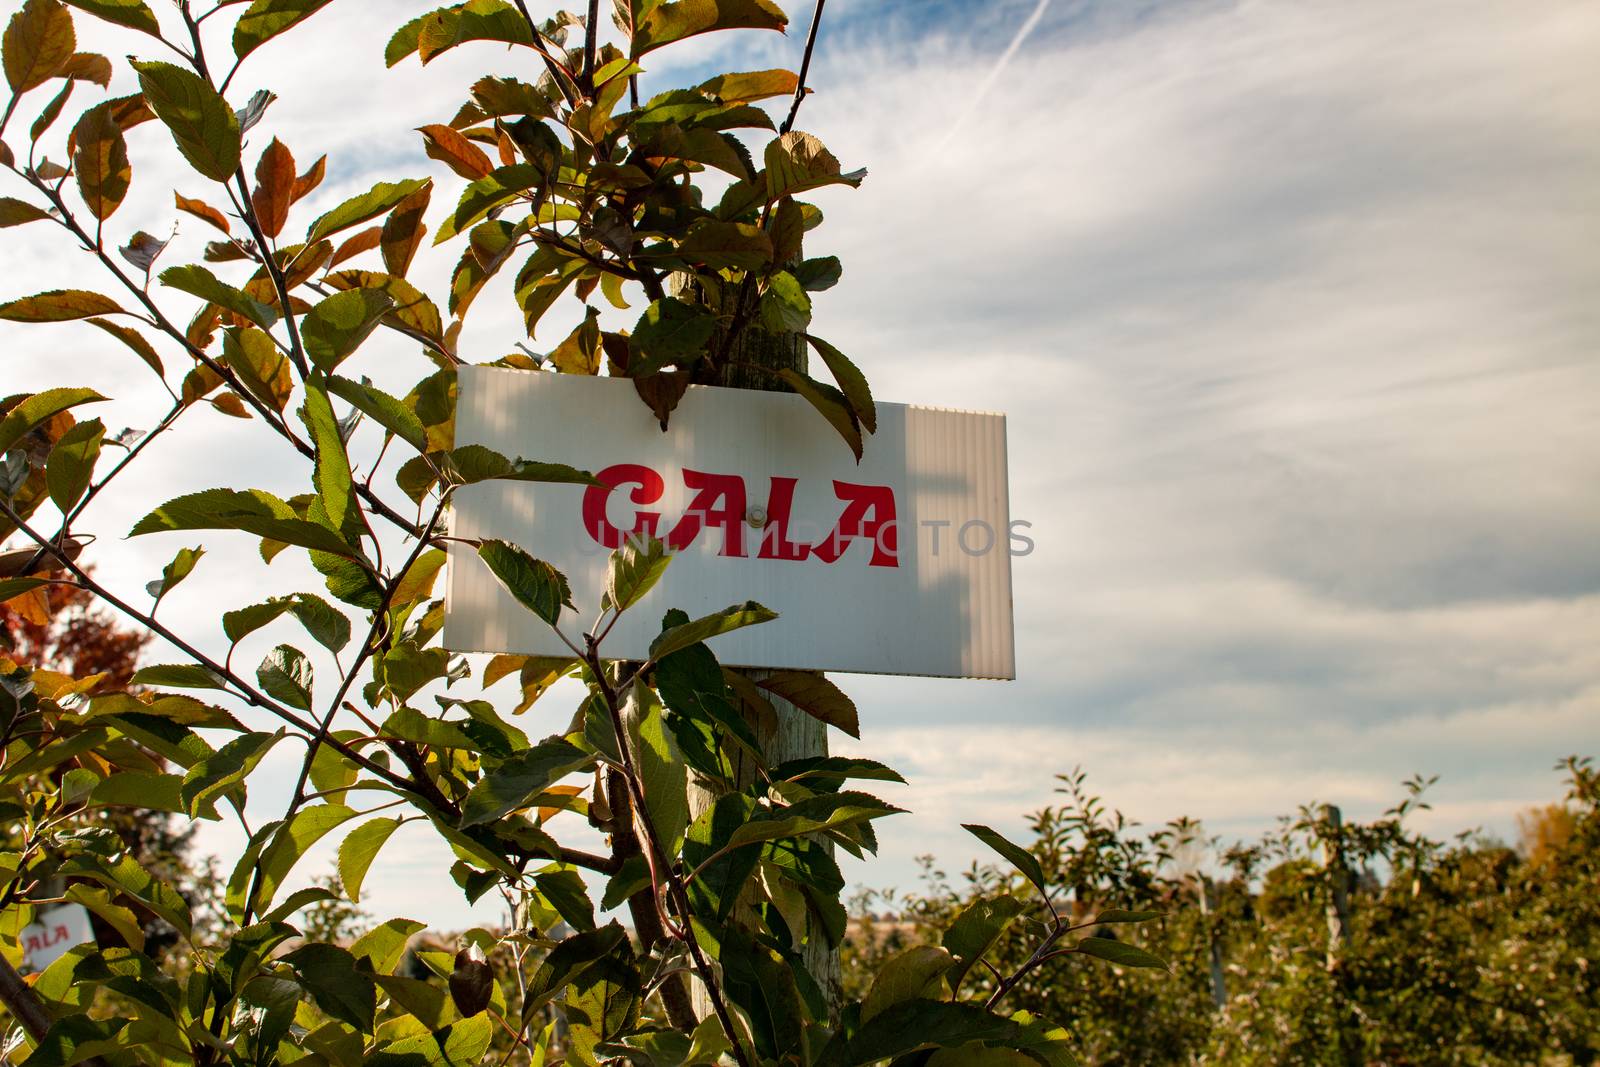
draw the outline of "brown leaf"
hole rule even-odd
[[[145,122],[154,120],[156,116],[141,93],[113,99],[106,102],[111,111],[112,116],[124,132]]]
[[[124,312],[121,306],[110,298],[94,292],[79,290],[55,290],[16,300],[0,305],[0,319],[21,322],[58,322]]]
[[[49,586],[34,588],[6,602],[5,606],[32,625],[42,627],[48,626],[52,620],[48,595]]]
[[[275,237],[281,232],[286,221],[296,182],[295,161],[289,149],[275,137],[261,155],[255,171],[256,185],[251,197],[252,205],[263,233],[268,237]]]
[[[221,317],[221,310],[215,305],[208,303],[200,308],[186,329],[185,340],[196,349],[204,350],[210,346],[214,339]]]
[[[221,376],[204,364],[199,364],[192,369],[182,382],[181,393],[182,401],[185,405],[192,404],[205,397],[223,383]]]
[[[252,416],[239,396],[231,392],[225,392],[209,400],[213,407],[220,412],[235,418],[248,419]]]
[[[226,234],[231,234],[230,224],[225,216],[217,209],[199,200],[185,197],[181,194],[174,192],[175,202],[178,209],[201,219],[216,227]]]
[[[100,104],[86,111],[75,126],[71,134],[74,170],[80,194],[93,217],[102,221],[110,217],[118,208],[127,194],[131,180],[131,167],[122,130],[113,117],[108,104]]]
[[[57,76],[69,79],[90,81],[104,88],[108,87],[113,74],[113,68],[109,59],[101,54],[84,52],[74,54],[62,68]]]
[[[472,959],[468,952],[462,951],[455,956],[455,967],[448,980],[448,985],[452,1001],[463,1017],[471,1017],[483,1012],[491,1002],[494,983],[494,972],[486,961]]]
[[[326,169],[326,154],[317,160],[306,172],[295,179],[291,196],[291,203],[296,202],[306,196],[320,185],[325,175]]]
[[[859,724],[856,706],[847,695],[823,675],[808,671],[775,671],[750,678],[756,686],[787,701],[816,719],[839,728],[853,737],[859,738]]]
[[[656,416],[664,433],[668,428],[670,416],[685,394],[690,383],[690,375],[683,371],[665,371],[632,379],[637,393]]]
[[[458,175],[471,181],[487,176],[494,168],[488,156],[465,136],[448,126],[436,124],[418,128],[425,138],[425,152],[429,157],[443,162]]]
[[[397,204],[383,224],[381,242],[382,256],[387,272],[398,277],[404,277],[427,231],[423,216],[431,198],[431,183],[420,188]]]
[[[72,58],[77,43],[70,13],[58,0],[28,0],[10,20],[3,36],[3,66],[7,81],[14,93],[20,94],[38,86],[57,74]]]
[[[371,227],[355,234],[341,243],[334,252],[328,265],[329,269],[336,267],[347,260],[379,246],[382,238],[382,227]]]

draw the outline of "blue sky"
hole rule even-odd
[[[1015,564],[1019,678],[1014,684],[841,677],[861,708],[864,738],[837,747],[889,760],[913,780],[890,797],[915,811],[883,826],[884,858],[850,875],[869,886],[909,885],[919,852],[955,869],[980,853],[956,825],[973,820],[1020,832],[1023,812],[1050,802],[1054,775],[1081,764],[1109,803],[1148,823],[1190,813],[1222,835],[1254,834],[1303,801],[1335,801],[1359,818],[1381,813],[1412,771],[1443,774],[1423,824],[1440,835],[1478,824],[1509,836],[1516,811],[1557,795],[1556,758],[1600,749],[1600,302],[1599,14],[1582,2],[1321,0],[1159,3],[1049,3],[998,76],[995,68],[1039,4],[833,0],[799,124],[870,175],[862,189],[818,195],[828,220],[808,249],[842,256],[845,282],[818,300],[816,330],[855,357],[884,399],[1008,413],[1014,517],[1032,521],[1039,551]],[[384,167],[458,183],[398,132],[449,116],[487,56],[477,51],[384,73],[370,5],[333,4],[304,48],[251,60],[240,86],[279,61],[295,72],[257,137],[282,130],[302,162],[332,151],[334,168],[314,210],[368,186]],[[212,485],[292,486],[253,427],[200,413],[89,519],[115,536],[155,497]],[[57,384],[67,336],[82,381],[118,398],[104,417],[131,423],[159,388],[90,330],[2,330],[15,389]],[[456,926],[471,917],[442,873],[449,857],[420,833],[389,848],[372,878],[371,911]],[[215,537],[214,556],[161,609],[170,622],[213,629],[216,607],[249,604],[297,573],[287,558],[269,572]],[[651,72],[664,85],[708,68],[796,64],[809,11],[795,8],[792,33],[684,47],[680,66]],[[63,261],[31,230],[11,230],[0,257],[6,293],[97,281],[82,262]],[[135,191],[119,222],[163,233],[173,220],[164,151],[150,125],[134,132]],[[97,544],[103,575],[131,591],[155,575],[183,539]],[[490,292],[463,342],[472,358],[495,359],[517,336],[510,302]],[[531,712],[530,732],[564,723],[570,701],[555,694]],[[264,781],[254,794],[264,817],[288,782]],[[220,827],[204,839],[225,850],[237,832]],[[420,3],[382,5],[396,25]],[[422,259],[420,276],[438,278],[448,263]],[[554,345],[565,319],[535,342]]]

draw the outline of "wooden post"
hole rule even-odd
[[[1220,1013],[1226,1011],[1227,997],[1222,941],[1213,912],[1213,884],[1210,878],[1202,874],[1198,876],[1199,901],[1202,919],[1208,943],[1211,992],[1215,1010]]]
[[[786,368],[804,373],[807,368],[807,346],[803,336],[796,333],[770,333],[753,317],[724,354],[718,378],[706,382],[727,387],[776,391],[790,391],[775,372]],[[795,759],[828,755],[826,725],[783,699],[767,694],[776,714],[776,722],[751,722],[762,743],[764,759],[769,766]],[[837,1015],[842,995],[842,977],[839,952],[829,946],[819,923],[810,915],[801,954],[807,970],[822,992],[830,1017]],[[694,785],[691,778],[689,802],[692,819],[712,804],[716,794]],[[730,302],[753,297],[727,286],[718,296]],[[696,989],[696,1009],[703,1016],[708,1007],[700,990]],[[753,768],[748,768],[738,784],[742,787],[754,782]],[[724,339],[720,334],[711,340],[712,352],[721,352]],[[766,672],[754,669],[741,672],[756,681],[765,676]],[[819,418],[817,433],[830,432]],[[690,300],[689,293],[678,294]]]
[[[1325,809],[1324,863],[1329,885],[1326,915],[1328,930],[1326,965],[1333,984],[1336,1035],[1341,1062],[1348,1067],[1363,1067],[1366,1058],[1362,1054],[1358,1019],[1349,994],[1347,976],[1343,962],[1350,938],[1349,890],[1351,878],[1344,846],[1342,812],[1337,806],[1328,805]]]

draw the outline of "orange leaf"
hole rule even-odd
[[[371,227],[355,234],[342,242],[334,252],[328,266],[330,270],[349,259],[379,246],[382,238],[382,227]]]
[[[388,273],[403,278],[427,230],[423,217],[429,202],[432,187],[430,183],[404,199],[393,210],[383,225],[381,244],[383,259]]]
[[[286,222],[296,183],[295,161],[289,149],[275,137],[262,154],[256,168],[256,186],[251,199],[260,226],[267,237],[277,237]]]
[[[291,196],[291,203],[296,202],[308,194],[320,185],[325,175],[326,167],[326,154],[317,160],[307,171],[295,180]]]
[[[195,216],[211,224],[226,234],[231,233],[230,226],[225,216],[217,209],[199,200],[187,198],[181,194],[174,192],[175,202],[178,209]]]
[[[488,156],[461,133],[445,125],[434,124],[418,128],[425,138],[425,150],[427,155],[444,163],[460,176],[472,181],[489,175],[494,168]]]

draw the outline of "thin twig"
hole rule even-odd
[[[798,111],[807,92],[806,82],[822,16],[825,0],[817,0],[806,40],[794,98],[787,116],[779,129],[780,135],[790,133]]]

